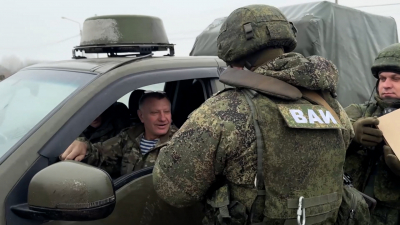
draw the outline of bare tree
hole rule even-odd
[[[2,75],[1,73],[5,73],[5,77],[11,76],[13,74],[17,72],[23,68],[34,64],[42,62],[43,61],[38,60],[28,59],[22,59],[14,55],[9,55],[11,56],[6,56],[1,59],[0,63],[0,75]]]

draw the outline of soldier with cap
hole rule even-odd
[[[335,98],[336,87],[338,79],[338,71],[330,61],[318,56],[305,57],[300,54],[292,52],[296,46],[296,29],[277,8],[266,5],[251,5],[234,10],[222,25],[217,41],[218,56],[230,66],[220,75],[220,81],[232,87],[216,94],[192,113],[188,119],[167,145],[161,149],[153,171],[154,188],[160,197],[173,206],[182,207],[192,205],[199,201],[204,201],[206,209],[205,224],[334,224],[341,204],[343,181],[343,167],[346,150],[353,136],[351,124],[344,110]]]
[[[373,75],[377,80],[376,86],[375,101],[364,104],[352,104],[345,109],[353,124],[355,137],[347,152],[345,166],[345,172],[349,174],[353,181],[354,186],[359,190],[370,196],[373,196],[378,202],[374,211],[371,215],[371,224],[383,225],[400,224],[400,162],[389,145],[384,142],[382,132],[376,127],[379,123],[378,117],[397,109],[400,108],[400,44],[397,43],[387,47],[380,52],[376,58],[371,69]]]

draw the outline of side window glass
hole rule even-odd
[[[117,135],[124,129],[141,123],[139,118],[137,114],[139,100],[143,93],[143,91],[153,90],[154,91],[163,91],[164,89],[165,83],[159,83],[141,87],[124,95],[116,102],[111,105],[103,112],[85,129],[82,132],[79,136],[89,141],[93,144],[97,143],[104,142]],[[113,179],[119,176],[119,168],[115,168],[106,164],[108,163],[102,163],[101,166],[95,163],[91,165],[98,166],[110,174]]]
[[[178,81],[178,83],[172,103],[172,115],[174,123],[177,127],[181,127],[191,113],[207,100],[207,94],[206,92],[208,81],[206,82],[204,81],[208,79],[196,79],[192,80],[184,80]]]
[[[123,96],[116,102],[111,105],[94,120],[80,135],[80,137],[84,137],[88,139],[92,143],[102,142],[118,134],[122,130],[136,123],[140,122],[137,116],[137,111],[138,107],[137,104],[142,93],[140,90],[164,90],[165,83],[158,83],[139,88],[134,94],[131,94],[135,91],[131,91]]]

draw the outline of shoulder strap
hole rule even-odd
[[[248,70],[243,70],[231,68],[227,68],[220,76],[219,80],[223,83],[232,86],[242,88],[249,88],[268,95],[290,100],[297,100],[301,98],[301,93],[298,88],[292,85],[278,79],[271,77],[259,74]]]
[[[255,200],[253,201],[250,212],[249,220],[250,224],[254,225],[258,225],[264,224],[263,222],[259,223],[253,223],[253,218],[255,211],[255,204],[260,196],[265,196],[266,193],[265,190],[263,171],[263,164],[262,166],[263,158],[264,144],[262,135],[258,121],[258,116],[257,112],[256,107],[251,99],[257,92],[247,89],[242,89],[243,92],[247,102],[249,105],[251,112],[253,116],[253,121],[255,129],[256,137],[257,159],[257,173],[255,181],[255,186],[257,189],[257,196]]]
[[[303,97],[303,98],[307,100],[323,106],[330,111],[333,116],[338,123],[342,123],[340,121],[340,119],[337,114],[331,107],[317,92],[303,89],[304,90],[301,90]]]
[[[259,189],[263,188],[264,184],[262,164],[264,145],[262,134],[259,125],[258,120],[258,116],[255,105],[251,99],[255,95],[250,90],[244,89],[243,92],[247,102],[248,102],[251,111],[253,116],[253,121],[255,129],[256,137],[257,157],[257,174],[255,182],[255,186]]]

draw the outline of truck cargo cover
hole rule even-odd
[[[320,55],[332,61],[337,67],[339,71],[338,100],[345,107],[352,103],[363,103],[369,99],[375,85],[376,79],[372,75],[370,68],[379,51],[392,44],[398,42],[398,38],[396,22],[393,18],[368,13],[348,7],[338,5],[334,3],[324,1],[281,7],[280,9],[288,19],[294,23],[298,31],[297,36],[298,45],[294,51],[302,54],[306,56],[315,55]],[[222,17],[213,21],[196,39],[190,55],[194,56],[217,55],[217,48],[216,43],[219,30],[226,17]]]

